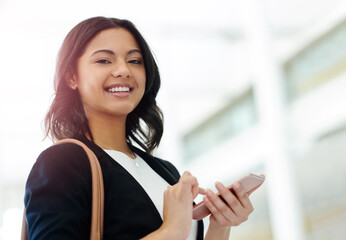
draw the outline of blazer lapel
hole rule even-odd
[[[152,156],[136,148],[133,148],[133,151],[137,154],[157,173],[171,185],[173,185],[177,183],[179,179],[179,176],[174,174],[169,168],[167,164],[162,160],[156,159]]]

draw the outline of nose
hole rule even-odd
[[[118,78],[129,78],[131,75],[130,69],[128,67],[127,63],[124,61],[119,61],[114,67],[111,74],[112,74],[113,77]]]

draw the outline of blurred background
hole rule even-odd
[[[165,131],[162,143],[154,154],[174,163],[180,171],[190,170],[198,179],[201,186],[214,189],[215,180],[228,184],[248,173],[266,174],[266,183],[251,196],[255,210],[246,223],[232,229],[232,239],[243,240],[345,240],[346,231],[346,2],[342,0],[244,0],[240,1],[230,0],[122,1],[112,0],[88,1],[0,0],[0,240],[19,239],[25,182],[31,168],[39,153],[52,143],[49,139],[44,140],[42,122],[53,96],[53,78],[56,56],[63,39],[70,29],[84,19],[98,15],[128,19],[134,22],[149,43],[156,56],[162,77],[162,87],[157,100],[165,115]]]

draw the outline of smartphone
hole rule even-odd
[[[238,182],[242,185],[246,192],[250,192],[252,190],[257,188],[264,182],[265,178],[261,176],[250,173],[249,174],[239,179]],[[211,213],[207,207],[205,206],[204,201],[203,201],[193,207],[193,219],[198,220],[200,220],[207,216]],[[228,186],[228,187],[234,194],[232,187],[232,185]]]

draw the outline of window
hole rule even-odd
[[[208,150],[216,146],[222,142],[242,132],[247,129],[257,121],[257,114],[256,112],[254,98],[252,89],[247,91],[242,95],[223,109],[195,128],[185,135],[182,140],[183,144],[183,151],[184,159],[188,161]]]
[[[331,79],[346,70],[346,21],[344,21],[320,38],[315,41],[285,64],[285,69],[287,80],[288,97],[291,102]]]

